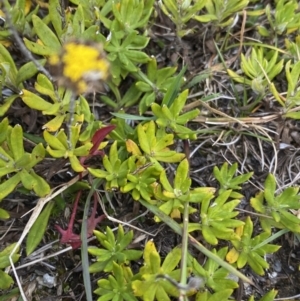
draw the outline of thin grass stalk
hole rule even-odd
[[[188,242],[188,233],[189,213],[189,202],[185,202],[184,207],[183,223],[182,236],[182,249],[181,262],[180,266],[181,274],[180,283],[185,286],[187,282],[187,262]],[[185,290],[180,290],[180,296],[179,300],[182,301],[186,301],[188,300],[186,295],[187,291]]]

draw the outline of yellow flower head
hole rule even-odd
[[[81,94],[93,91],[101,86],[101,82],[105,81],[109,75],[109,63],[106,58],[103,50],[101,44],[74,41],[70,41],[65,43],[60,54],[52,55],[49,59],[50,65],[54,66],[55,72],[60,83],[65,86],[74,90],[76,93]]]

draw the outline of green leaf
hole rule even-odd
[[[46,180],[41,177],[38,175],[32,170],[31,170],[30,174],[35,180],[35,184],[33,188],[34,192],[40,197],[43,197],[50,193],[50,187]]]
[[[40,214],[31,228],[28,234],[26,242],[26,252],[27,256],[31,254],[35,249],[41,241],[44,236],[46,229],[48,225],[49,218],[54,205],[54,202],[49,202],[44,209],[41,214]]]
[[[12,157],[10,156],[11,154],[12,153],[8,154],[0,145],[0,151],[1,157],[0,155],[0,160],[2,167],[9,168],[13,167],[13,163],[14,161]],[[9,165],[8,166],[8,167],[5,166]]]
[[[180,113],[186,102],[188,95],[188,88],[178,95],[178,96],[173,103],[170,108],[172,115],[175,117],[179,116]]]
[[[39,73],[37,77],[37,81],[35,85],[35,88],[41,93],[42,93],[41,91],[49,90],[50,91],[54,92],[54,88],[53,84],[49,79],[48,77],[43,74]],[[50,96],[48,92],[47,94],[44,94]],[[41,87],[38,89],[36,88]],[[41,89],[42,87],[43,89],[43,90]],[[53,99],[54,100],[57,98]],[[42,90],[39,90],[40,89]]]
[[[176,77],[173,82],[171,86],[169,88],[163,99],[162,104],[163,105],[167,105],[165,106],[170,107],[174,101],[177,96],[180,89],[182,79],[184,74],[186,70],[186,67],[184,67]]]
[[[140,115],[144,114],[151,105],[155,100],[156,96],[154,90],[153,92],[144,94],[144,95],[141,100],[139,104],[139,113]]]
[[[14,281],[11,276],[10,276],[6,273],[1,270],[0,271],[0,288],[1,290],[5,290],[10,289],[8,288],[14,284]]]
[[[132,61],[132,62],[139,63],[147,63],[149,60],[149,58],[147,54],[137,50],[129,50],[125,52],[126,57]]]
[[[109,260],[105,260],[107,261],[102,261],[94,263],[89,266],[89,272],[92,273],[98,273],[104,271],[106,269],[109,262]],[[89,251],[90,253],[90,250]]]
[[[193,17],[196,20],[202,23],[207,23],[212,21],[216,21],[217,19],[218,18],[214,15],[208,14],[204,14],[206,15],[197,15]]]
[[[16,161],[21,158],[24,154],[23,139],[23,130],[21,126],[17,124],[12,130],[11,133],[10,142],[11,150],[13,154],[15,161]]]
[[[264,204],[263,206],[264,196],[263,192],[259,192],[256,196],[250,199],[250,203],[251,205],[255,210],[256,211],[260,213],[264,213],[265,211],[266,210]]]
[[[165,274],[168,274],[172,272],[178,265],[181,259],[181,248],[177,248],[179,247],[172,249],[172,251],[168,253],[168,254],[164,260],[163,265],[162,263],[162,268]]]
[[[0,184],[0,200],[1,200],[11,193],[15,188],[20,181],[20,176],[19,174],[15,174],[15,175],[8,179],[4,181],[4,182]]]
[[[248,254],[247,253],[242,251],[239,255],[238,258],[237,263],[237,267],[239,268],[243,268],[247,263],[248,258]]]
[[[62,25],[62,18],[63,14],[62,10],[63,8],[59,0],[50,0],[49,3],[49,15],[53,26],[56,32],[57,37],[61,37],[63,32]]]
[[[0,43],[0,62],[7,62],[9,64],[10,68],[10,72],[12,73],[12,77],[15,78],[16,78],[17,74],[17,68],[16,68],[14,60],[7,49]]]
[[[159,3],[159,4],[164,13],[168,16],[173,20],[178,20],[179,22],[179,10],[175,1],[169,0],[165,0],[160,2]],[[170,14],[171,12],[171,16]]]
[[[137,129],[138,137],[141,149],[146,153],[149,154],[151,153],[151,145],[149,145],[149,140],[147,140],[153,138],[151,137],[147,137],[147,136],[146,132],[145,132],[142,124],[140,123],[137,127]]]
[[[8,62],[1,62],[0,60],[1,78],[1,83],[9,88],[14,91],[18,91],[17,85],[16,82],[16,76],[12,71],[12,69]]]
[[[94,176],[100,178],[105,178],[110,174],[107,171],[100,169],[87,168],[90,173]]]
[[[212,245],[216,245],[218,244],[218,240],[209,226],[205,225],[203,225],[202,228],[202,234],[205,240]]]
[[[118,238],[118,240],[117,238],[118,248],[120,251],[123,250],[129,245],[133,238],[133,231],[130,231],[126,233],[122,238]]]
[[[275,192],[276,188],[276,184],[275,177],[271,174],[269,174],[264,184],[265,189],[264,190],[264,196],[267,201],[270,205],[274,204]]]
[[[6,268],[7,267],[11,265],[10,262],[9,257],[11,256],[11,252],[12,252],[16,244],[14,243],[12,244],[11,244],[3,250],[0,253],[0,269]],[[12,260],[14,263],[20,258],[20,254],[17,254],[15,253],[19,251],[19,246],[12,256]]]
[[[11,106],[15,99],[19,97],[19,95],[12,95],[10,96],[5,99],[3,104],[1,105],[0,106],[0,116],[4,116]],[[1,144],[1,139],[0,142]],[[1,133],[0,135],[1,137]]]
[[[114,246],[116,241],[113,231],[110,229],[112,228],[106,227],[106,238],[105,238],[110,246],[112,247]],[[122,225],[119,225],[118,230],[118,234],[119,238],[124,236],[122,235],[124,234]]]
[[[18,71],[16,81],[17,85],[18,85],[26,80],[27,80],[33,77],[38,71],[38,69],[35,63],[31,61],[23,65]],[[46,60],[44,59],[40,60],[37,60],[37,63],[43,67],[46,62]]]
[[[26,189],[31,190],[32,190],[35,185],[36,185],[36,181],[35,181],[34,177],[33,177],[24,169],[23,169],[19,172],[22,184]]]
[[[234,290],[228,289],[224,290],[223,290],[219,292],[214,293],[213,295],[208,298],[208,301],[220,301],[220,300],[224,301],[228,300],[228,298],[232,295],[233,291]]]
[[[50,47],[43,45],[37,44],[39,43],[32,42],[29,40],[25,38],[24,37],[24,42],[27,48],[27,49],[33,53],[44,56],[56,55],[56,51],[54,50]]]
[[[174,189],[184,190],[183,189],[183,185],[187,179],[188,178],[189,170],[189,163],[187,159],[185,159],[181,161],[177,169],[174,181]],[[186,188],[185,191],[181,191],[185,193],[186,192]]]
[[[45,111],[49,110],[52,106],[52,104],[46,101],[34,93],[31,92],[27,90],[23,89],[22,92],[23,92],[21,96],[21,97],[25,104],[29,106],[31,108],[36,110]]]
[[[260,264],[254,259],[252,258],[253,259],[248,259],[248,263],[252,270],[256,273],[261,276],[264,275],[264,270]]]
[[[259,301],[273,301],[277,294],[277,291],[273,289],[272,290],[264,295]]]
[[[51,135],[48,131],[44,131],[43,134],[45,140],[51,148],[59,150],[64,150],[64,152],[67,148],[65,144],[61,142],[61,140],[56,136]]]
[[[32,19],[33,23],[36,33],[45,46],[50,48],[53,53],[57,53],[61,50],[61,45],[57,37],[53,32],[38,16],[34,15],[33,14]]]
[[[72,33],[75,37],[80,38],[83,33],[85,29],[85,22],[84,13],[82,5],[78,5],[78,6],[74,15],[73,20],[72,26],[73,30],[73,33]]]
[[[5,220],[10,218],[10,217],[9,213],[5,210],[1,208],[0,209],[0,219]]]
[[[1,145],[3,141],[4,142],[7,138],[9,126],[8,118],[6,116],[0,123],[0,143]]]
[[[105,249],[101,249],[94,247],[90,247],[88,250],[88,251],[91,255],[96,256],[102,261],[104,261],[108,260],[111,256],[110,251]]]
[[[138,250],[124,250],[122,253],[126,255],[126,260],[132,261],[136,261],[136,260],[140,259],[141,255],[142,257],[143,252]]]
[[[135,86],[137,87],[139,91],[146,92],[150,92],[152,91],[152,87],[147,83],[141,81],[137,81],[139,82],[136,82]]]

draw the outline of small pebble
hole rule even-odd
[[[56,286],[57,285],[57,281],[55,276],[52,276],[47,273],[42,276],[44,277],[37,277],[37,280],[40,285],[45,286],[49,288],[52,288]]]

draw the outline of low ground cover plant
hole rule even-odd
[[[20,239],[7,239],[0,247],[0,287],[4,300],[19,295],[25,300],[46,295],[38,289],[30,293],[24,289],[14,268],[20,258],[31,255],[45,240],[49,231],[53,239],[60,236],[60,244],[70,245],[75,252],[80,247],[86,300],[166,301],[172,299],[273,301],[278,293],[274,286],[266,290],[255,289],[259,284],[252,278],[267,277],[272,264],[271,257],[282,247],[277,238],[288,234],[297,241],[300,231],[297,151],[299,110],[298,106],[299,52],[299,22],[297,1],[280,0],[263,7],[255,1],[219,1],[133,0],[105,1],[72,0],[66,4],[58,0],[40,1],[1,1],[0,15],[3,20],[0,32],[0,218],[7,227],[14,221],[11,213],[16,210],[14,199],[23,198],[38,201]],[[156,238],[148,228],[158,228],[162,225],[169,227],[177,240],[162,254]],[[63,211],[72,206],[67,228],[58,224]],[[280,150],[294,151],[285,164],[280,161]],[[243,282],[252,285],[253,289],[241,297],[235,297],[244,287]],[[202,47],[194,38],[198,36],[204,41]],[[203,59],[195,58],[193,53],[202,53]],[[88,243],[92,236],[96,236],[96,242]],[[141,232],[144,239],[136,243]],[[65,293],[69,286],[61,284]],[[27,235],[23,250],[22,240]],[[127,216],[135,217],[128,221]]]

